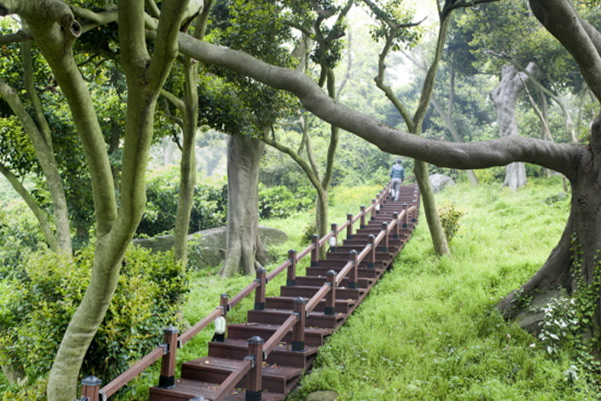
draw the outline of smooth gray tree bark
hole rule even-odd
[[[180,39],[181,51],[206,63],[232,69],[273,87],[289,91],[296,95],[307,109],[319,117],[361,137],[388,152],[411,157],[433,163],[439,166],[463,169],[502,166],[515,162],[533,163],[562,173],[570,180],[573,190],[570,215],[562,237],[544,265],[518,292],[510,294],[497,308],[508,317],[515,315],[517,309],[512,301],[518,294],[533,295],[546,292],[550,288],[559,285],[573,292],[574,275],[582,277],[585,285],[591,284],[598,265],[596,257],[601,246],[601,236],[599,231],[601,215],[597,211],[600,206],[601,170],[601,118],[597,118],[591,132],[591,140],[588,146],[556,143],[513,135],[482,143],[450,143],[429,140],[395,130],[383,124],[333,101],[309,78],[292,70],[270,66],[234,50],[221,48],[204,43],[193,42],[183,35]],[[586,81],[597,99],[601,99],[601,35],[590,24],[579,17],[569,0],[530,0],[531,7],[536,16],[575,58]],[[579,253],[569,241],[574,233],[579,245]],[[597,327],[601,326],[601,314],[598,307],[595,313]]]
[[[255,262],[264,263],[265,252],[258,234],[258,184],[260,161],[263,154],[265,145],[261,140],[241,135],[230,135],[228,139],[228,202],[226,259],[219,273],[225,277],[230,277],[239,272],[252,275],[255,271]]]
[[[501,78],[500,84],[489,94],[497,114],[497,123],[500,137],[519,135],[516,113],[518,99],[525,87],[529,79],[529,74],[535,75],[539,68],[532,61],[526,68],[526,72],[520,72],[515,66],[510,64],[502,67]],[[506,171],[506,176],[503,185],[515,190],[526,185],[527,181],[525,167],[524,163],[518,162],[507,164]]]

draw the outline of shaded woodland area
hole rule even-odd
[[[599,137],[598,104],[601,94],[601,5],[591,0],[470,1],[452,0],[413,3],[401,1],[281,1],[203,0],[127,1],[0,0],[1,51],[0,60],[0,172],[4,177],[0,221],[0,290],[0,363],[8,382],[45,389],[48,400],[74,400],[79,376],[98,372],[94,361],[113,358],[102,373],[112,377],[129,363],[125,350],[109,349],[120,329],[133,331],[131,342],[149,342],[146,332],[171,323],[167,314],[179,309],[187,289],[188,233],[225,224],[228,235],[219,277],[251,274],[271,257],[258,235],[259,219],[285,217],[297,212],[310,213],[314,222],[306,231],[323,236],[329,229],[332,188],[386,183],[391,162],[401,154],[410,179],[419,185],[434,254],[441,257],[452,252],[428,178],[433,172],[446,173],[458,181],[496,183],[518,191],[530,179],[561,175],[572,206],[560,240],[538,272],[498,304],[498,311],[508,320],[526,313],[530,305],[565,297],[576,302],[578,326],[593,354],[597,353],[601,322],[599,295]],[[176,237],[172,253],[159,255],[128,247],[134,237],[154,236],[168,232]],[[23,333],[45,319],[48,323],[37,339],[40,352],[34,357],[23,351]],[[138,322],[120,313],[124,304],[141,311],[147,299],[169,299],[137,314]],[[143,285],[149,286],[128,299],[117,285]],[[18,304],[16,293],[32,301]],[[528,326],[535,330],[542,316]]]

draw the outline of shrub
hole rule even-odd
[[[293,191],[284,186],[266,187],[259,185],[259,214],[260,218],[284,218],[290,216],[292,212],[309,210],[314,204],[314,191],[308,187],[299,188]]]
[[[30,252],[44,246],[44,241],[41,232],[38,228],[38,223],[23,202],[12,202],[0,208],[0,279],[4,277],[14,270],[21,260]]]
[[[439,208],[439,215],[446,239],[450,243],[460,227],[459,220],[463,216],[463,212],[460,211],[455,208],[454,205],[449,203],[449,204],[444,205]]]
[[[0,363],[21,367],[30,382],[44,378],[50,368],[66,327],[82,298],[89,281],[93,255],[92,249],[86,248],[73,261],[63,256],[48,252],[33,253],[24,261],[21,277],[15,276],[0,282],[2,290],[0,312]],[[179,312],[188,286],[183,267],[174,263],[172,253],[153,253],[141,248],[131,247],[126,254],[117,288],[104,320],[87,352],[82,371],[85,376],[93,374],[107,383],[125,370],[132,363],[153,349],[161,339],[161,329],[179,320]]]
[[[160,170],[156,176],[149,178],[147,185],[147,202],[146,209],[137,231],[137,235],[146,236],[153,236],[174,230],[179,196],[179,177],[175,169],[169,170]],[[195,186],[192,212],[190,217],[189,232],[193,232],[225,225],[227,210],[227,186],[222,180],[217,182],[199,183]]]

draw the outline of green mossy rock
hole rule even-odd
[[[189,267],[195,269],[219,265],[224,260],[224,256],[226,245],[226,227],[218,227],[197,232],[188,236],[189,243],[188,260]],[[134,244],[156,251],[166,251],[172,249],[174,242],[174,235],[166,235],[151,238],[139,239],[133,240]],[[266,246],[279,244],[286,241],[287,236],[283,231],[268,227],[259,226],[259,230],[262,242]]]

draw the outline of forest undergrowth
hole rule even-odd
[[[437,196],[439,207],[461,216],[453,228],[457,230],[451,242],[452,255],[439,259],[434,254],[423,215],[411,240],[394,263],[394,269],[387,273],[341,329],[332,336],[322,348],[311,372],[304,377],[298,389],[288,397],[288,401],[302,401],[310,391],[335,390],[339,400],[349,401],[374,400],[500,400],[573,401],[599,399],[587,381],[584,366],[577,364],[578,354],[573,348],[558,348],[551,354],[536,337],[503,320],[494,307],[501,298],[524,282],[540,267],[559,238],[569,211],[569,196],[562,195],[562,181],[557,177],[550,180],[531,181],[527,187],[516,192],[500,188],[497,183],[474,187],[464,184],[449,188]],[[218,266],[191,273],[189,295],[183,311],[180,333],[209,313],[218,305],[220,293],[236,294],[251,281],[245,275],[222,280],[217,274]],[[311,224],[312,213],[299,212],[287,218],[264,220],[259,224],[281,229],[288,234],[287,242],[269,249],[275,260],[266,269],[271,270],[284,261],[289,249],[301,250],[308,245],[304,237]],[[357,213],[361,204],[369,205],[380,186],[336,188],[331,197],[330,221],[340,223],[345,221],[347,213]],[[206,355],[208,342],[213,334],[209,327],[178,351],[178,363]],[[146,400],[148,386],[156,384],[158,365],[147,372],[116,400]],[[254,300],[250,296],[227,315],[230,323],[243,321]],[[277,295],[285,275],[281,275],[267,286],[267,295]],[[302,275],[305,264],[300,264],[298,274]],[[0,388],[5,385],[0,374]]]
[[[452,255],[439,259],[434,255],[423,216],[411,240],[394,263],[394,269],[387,273],[341,329],[322,347],[312,372],[303,379],[299,388],[287,399],[299,401],[312,391],[327,389],[337,391],[339,400],[492,400],[554,400],[599,400],[586,378],[585,367],[577,363],[579,355],[574,348],[556,349],[551,354],[538,338],[521,330],[516,324],[504,321],[495,308],[495,304],[505,295],[523,283],[541,266],[561,235],[569,210],[569,196],[564,196],[560,178],[532,182],[517,192],[499,188],[498,184],[472,187],[465,183],[449,188],[437,196],[439,206],[454,208],[462,213],[457,233],[451,243]]]

